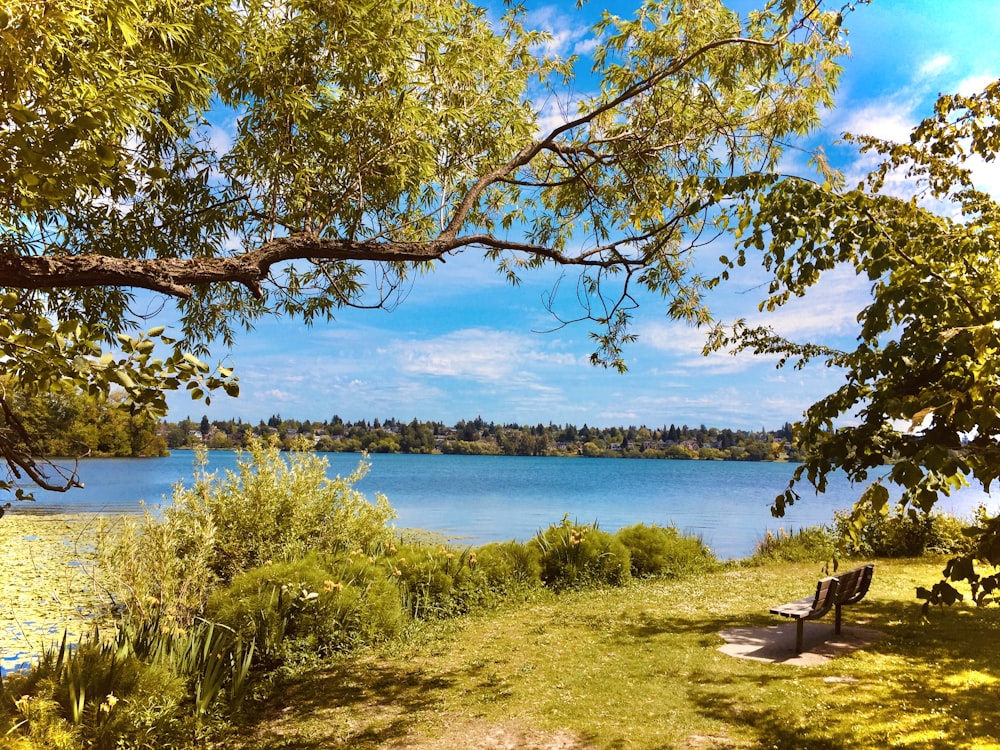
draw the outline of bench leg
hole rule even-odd
[[[796,634],[796,653],[798,654],[802,652],[803,648],[803,643],[804,619],[797,619],[796,623],[797,627]]]
[[[835,633],[839,635],[841,632],[841,605],[837,604],[835,607]]]

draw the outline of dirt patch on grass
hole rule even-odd
[[[403,741],[390,746],[391,750],[452,750],[460,747],[469,750],[592,750],[596,746],[571,733],[564,731],[547,732],[526,727],[512,721],[501,724],[493,724],[481,721],[472,721],[449,729],[445,734],[433,740],[410,743]]]

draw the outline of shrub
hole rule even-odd
[[[559,525],[551,525],[545,530],[539,531],[531,542],[540,551],[543,583],[556,591],[595,584],[622,585],[629,582],[631,566],[629,552],[625,545],[610,534],[599,529],[596,523],[588,525],[580,525],[569,521],[568,516],[564,517]]]
[[[755,549],[748,561],[753,564],[776,561],[796,562],[807,561],[824,561],[832,559],[836,554],[834,538],[829,528],[824,526],[812,526],[789,532],[780,527],[775,534],[769,530],[765,532],[765,536],[757,542]]]
[[[239,456],[236,472],[226,470],[224,478],[201,470],[192,488],[175,487],[172,504],[164,510],[165,521],[184,527],[210,522],[215,529],[214,555],[211,564],[216,574],[227,581],[237,574],[271,561],[299,559],[310,551],[337,553],[360,548],[371,555],[392,540],[392,529],[387,525],[396,515],[384,496],[377,495],[374,505],[352,486],[367,473],[368,465],[362,461],[355,472],[346,478],[327,478],[328,463],[325,458],[304,450],[296,450],[284,456],[275,441],[265,444],[261,439],[248,434],[245,453]]]
[[[237,575],[228,587],[213,592],[207,607],[208,615],[254,641],[264,660],[272,665],[344,651],[385,640],[397,634],[404,620],[398,588],[363,552],[326,559],[314,554],[292,562],[274,563]]]
[[[478,548],[470,555],[470,564],[475,565],[484,578],[491,594],[498,602],[509,597],[525,594],[541,585],[541,554],[537,545],[525,544],[513,541],[502,543],[493,543]]]
[[[162,510],[162,520],[147,512],[141,522],[123,521],[119,530],[102,533],[99,550],[109,588],[132,613],[148,617],[155,611],[165,613],[186,624],[201,613],[211,588],[249,569],[269,563],[299,559],[312,550],[328,553],[339,553],[359,549],[373,555],[391,541],[393,531],[387,524],[396,515],[383,495],[371,503],[353,487],[368,469],[364,461],[348,478],[327,479],[327,460],[314,454],[296,451],[284,457],[275,441],[265,444],[258,438],[247,435],[247,452],[239,455],[236,472],[227,471],[223,477],[205,471],[206,454],[202,454],[193,487],[175,486],[172,503]]]
[[[699,537],[682,534],[674,527],[664,527],[653,525],[637,524],[619,530],[615,536],[629,551],[631,563],[631,574],[635,577],[668,576],[675,577],[708,570],[716,561],[713,554]]]
[[[437,618],[455,616],[480,608],[496,607],[511,597],[524,596],[541,584],[539,554],[535,548],[512,541],[504,543],[493,543],[474,549],[460,550],[439,545],[433,546],[413,543],[390,547],[389,554],[385,559],[389,571],[399,586],[404,607],[413,618]]]
[[[972,539],[963,533],[963,528],[968,524],[953,516],[940,513],[920,513],[911,510],[867,519],[860,530],[855,530],[848,511],[835,513],[834,536],[839,550],[849,557],[915,557],[927,553],[949,555],[968,554],[972,549]]]
[[[101,579],[115,602],[136,618],[147,621],[159,617],[172,618],[186,626],[202,613],[206,599],[218,580],[211,565],[215,542],[215,526],[208,520],[187,524],[163,521],[146,509],[141,519],[119,518],[112,525],[102,524],[98,533],[97,546]]]

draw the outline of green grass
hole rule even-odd
[[[428,626],[390,651],[353,657],[289,679],[257,713],[256,723],[241,730],[243,748],[314,749],[497,747],[550,748],[1000,748],[1000,730],[995,719],[1000,689],[1000,654],[993,648],[1000,625],[1000,609],[976,610],[960,607],[934,613],[922,624],[914,587],[937,580],[942,562],[927,560],[878,561],[869,597],[846,611],[845,623],[863,623],[888,634],[880,643],[816,668],[738,660],[718,652],[718,631],[727,627],[777,624],[769,607],[808,594],[821,572],[817,563],[783,563],[728,569],[676,581],[638,581],[625,588],[569,592],[508,609]],[[519,740],[516,745],[491,744],[499,734]],[[806,627],[832,627],[830,617]]]

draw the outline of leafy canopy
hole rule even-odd
[[[712,345],[779,355],[799,365],[816,358],[845,371],[844,385],[809,408],[796,434],[807,458],[784,493],[775,500],[777,515],[800,497],[794,486],[804,478],[822,492],[831,471],[843,470],[852,481],[869,484],[851,514],[855,529],[888,510],[891,485],[901,489],[900,506],[911,513],[929,512],[942,496],[973,481],[989,491],[1000,475],[1000,205],[992,195],[976,186],[974,167],[993,162],[1000,145],[1000,82],[994,82],[976,96],[940,96],[933,115],[913,130],[909,143],[898,144],[867,137],[846,137],[880,158],[880,164],[851,190],[799,179],[764,180],[758,190],[741,196],[741,242],[732,265],[758,255],[773,273],[769,296],[760,307],[771,310],[804,293],[824,274],[838,268],[851,268],[870,285],[871,301],[858,315],[857,346],[850,352],[788,341],[766,328],[716,328]],[[951,603],[962,597],[951,582],[966,580],[977,603],[997,602],[1000,574],[982,575],[976,565],[1000,566],[1000,519],[983,511],[970,530],[976,550],[949,561],[941,583],[919,594],[930,603]]]
[[[401,284],[453,254],[472,251],[492,260],[511,283],[543,264],[578,268],[582,317],[594,323],[595,363],[620,367],[635,286],[663,294],[669,315],[707,320],[700,296],[706,281],[691,273],[691,251],[725,223],[721,181],[774,168],[786,140],[809,131],[831,101],[845,44],[840,14],[813,0],[767,0],[761,10],[741,15],[716,0],[646,0],[630,19],[605,14],[594,29],[593,69],[577,81],[578,61],[545,56],[546,35],[524,28],[525,11],[512,5],[498,20],[465,0],[95,0],[91,2],[11,0],[0,11],[0,289],[5,322],[0,340],[8,380],[0,404],[7,404],[10,390],[42,391],[59,379],[103,397],[122,387],[131,409],[162,414],[165,390],[187,388],[197,398],[218,388],[238,392],[230,367],[212,371],[201,360],[215,338],[227,342],[262,315],[291,314],[308,321],[331,318],[340,307],[396,305]],[[0,430],[0,450],[14,474],[50,484],[15,413],[7,409]],[[150,293],[178,305],[182,331],[140,331]],[[543,102],[556,102],[567,116],[550,130],[542,116]]]

